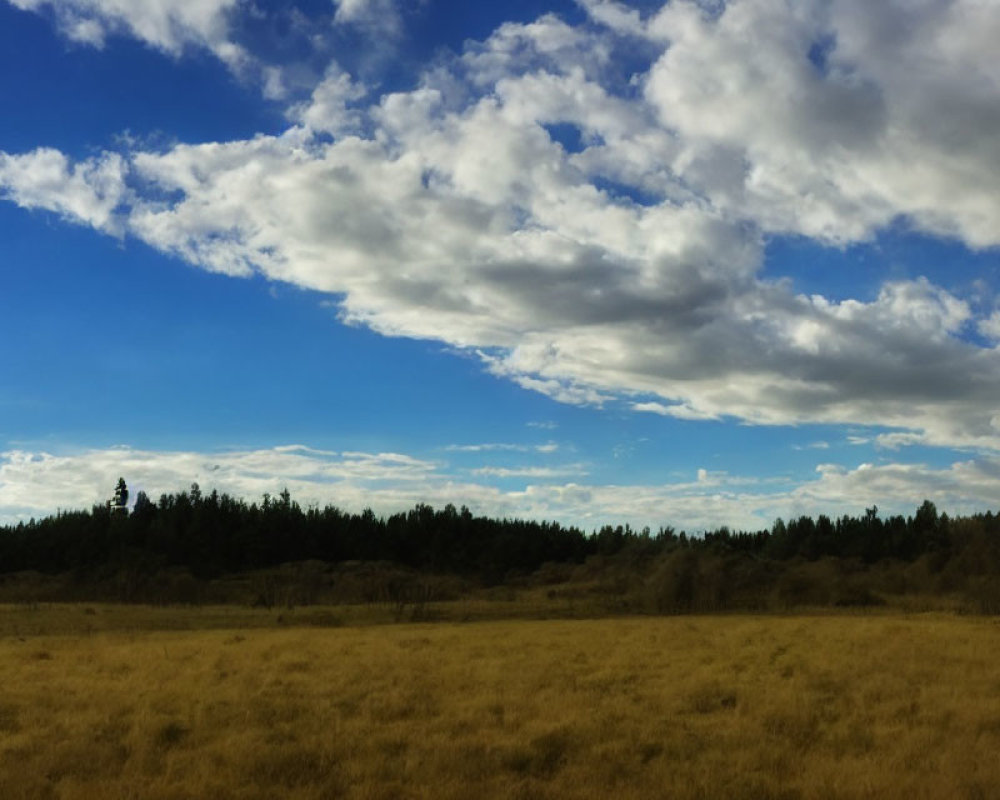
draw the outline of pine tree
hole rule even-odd
[[[129,491],[123,477],[120,477],[114,492],[113,498],[109,503],[109,507],[113,514],[127,514],[127,507],[129,496]]]

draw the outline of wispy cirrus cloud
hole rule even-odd
[[[569,464],[556,466],[517,466],[513,467],[501,466],[488,466],[478,467],[470,470],[471,474],[477,476],[499,478],[519,478],[548,479],[573,476],[583,476],[588,474],[588,467],[583,464]]]
[[[553,453],[559,449],[559,445],[553,441],[541,444],[497,443],[485,443],[460,445],[456,444],[449,445],[444,448],[446,451],[472,453],[501,451],[502,452],[522,452]]]

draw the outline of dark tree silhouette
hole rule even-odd
[[[112,500],[109,503],[109,507],[113,514],[120,515],[127,514],[127,509],[129,496],[129,492],[124,478],[120,477],[116,486]]]

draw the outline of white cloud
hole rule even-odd
[[[978,329],[981,334],[1000,345],[1000,310],[996,310],[988,317],[981,320],[978,324]]]
[[[51,210],[73,223],[88,225],[107,233],[120,234],[123,229],[115,212],[128,195],[123,181],[128,167],[121,156],[112,153],[73,164],[61,152],[48,148],[40,148],[24,155],[12,156],[0,151],[0,195],[25,208]]]
[[[308,101],[289,110],[294,123],[283,135],[104,156],[74,165],[54,151],[0,156],[0,187],[11,200],[29,208],[47,208],[101,230],[121,231],[201,267],[237,276],[255,273],[342,297],[342,320],[391,335],[436,339],[478,353],[488,371],[563,402],[598,405],[623,397],[634,409],[689,420],[734,418],[754,424],[834,423],[891,427],[932,444],[1000,449],[995,407],[1000,391],[1000,349],[978,346],[962,335],[975,325],[987,337],[1000,322],[974,319],[969,302],[919,277],[889,282],[872,301],[796,295],[788,284],[759,277],[767,236],[788,231],[839,244],[862,240],[901,216],[916,230],[953,236],[973,248],[1000,244],[999,60],[991,57],[1000,7],[971,1],[873,4],[852,0],[748,0],[714,7],[677,0],[643,20],[623,5],[593,0],[586,8],[602,24],[573,26],[550,15],[528,24],[508,24],[424,76],[416,88],[370,100],[353,77],[333,67]],[[179,16],[207,42],[228,4],[155,5],[164,20]],[[626,90],[613,54],[641,34],[654,51],[652,67]],[[95,19],[154,17],[153,7],[81,3],[66,6],[93,9]],[[168,50],[178,29],[135,22],[137,34]],[[379,4],[341,2],[337,13],[351,20]],[[576,130],[578,146],[554,138],[553,124]]]
[[[268,492],[274,494],[286,486],[304,502],[317,502],[324,497],[349,499],[354,504],[360,502],[365,490],[391,481],[399,490],[411,484],[421,484],[436,472],[436,464],[395,453],[324,452],[301,446],[283,446],[269,449],[212,453],[147,451],[121,447],[62,455],[14,450],[0,454],[0,514],[42,514],[61,509],[82,508],[106,500],[118,477],[125,475],[133,493],[143,489],[155,500],[159,493],[186,489],[192,482],[253,500]]]
[[[468,505],[475,513],[493,516],[551,519],[592,529],[605,524],[670,525],[696,532],[726,526],[745,529],[768,527],[777,516],[856,513],[877,503],[883,514],[910,514],[924,497],[949,513],[967,513],[994,507],[1000,494],[1000,460],[987,458],[958,462],[943,468],[906,464],[861,465],[853,470],[833,465],[820,465],[814,479],[793,485],[700,469],[693,481],[655,485],[588,485],[552,482],[566,474],[557,470],[481,470],[474,480],[456,478],[443,464],[397,453],[325,452],[298,445],[255,450],[216,452],[159,452],[120,447],[59,455],[21,450],[0,453],[0,521],[9,522],[107,501],[120,475],[124,477],[134,494],[142,489],[155,501],[160,493],[184,490],[195,480],[205,493],[214,489],[253,501],[287,488],[302,506],[333,504],[355,513],[369,506],[381,515],[406,510],[418,503]],[[525,479],[522,487],[507,491],[491,484],[489,479]]]
[[[72,40],[102,48],[108,36],[119,34],[131,36],[150,46],[178,57],[188,45],[207,48],[232,68],[239,68],[248,58],[243,48],[230,40],[228,17],[239,5],[242,0],[7,0],[16,7],[35,12],[48,11],[52,13],[62,33]]]
[[[350,106],[363,98],[367,90],[339,67],[335,64],[328,69],[324,78],[315,88],[308,102],[297,104],[290,109],[289,117],[313,132],[328,133],[337,137],[360,132],[362,125],[362,114]]]
[[[830,444],[825,441],[816,441],[804,446],[802,445],[794,445],[792,449],[799,450],[813,449],[820,450],[826,450],[830,448]]]
[[[588,471],[587,466],[580,464],[571,464],[552,467],[526,466],[513,467],[487,466],[471,469],[471,474],[482,477],[548,479],[562,477],[587,475]]]
[[[911,514],[921,498],[929,499],[950,514],[970,513],[996,507],[998,482],[1000,478],[1000,462],[995,457],[953,463],[945,468],[936,468],[921,464],[863,464],[854,469],[828,465],[816,468],[820,478],[796,488],[789,497],[795,513],[816,514],[818,509],[825,509],[830,516],[844,513],[844,509],[878,506],[883,514]]]
[[[694,2],[668,4],[650,27],[670,45],[650,73],[645,92],[666,126],[677,131],[685,145],[674,166],[695,176],[708,169],[718,176],[718,160],[732,159],[742,167],[711,183],[709,195],[715,204],[754,217],[769,230],[797,232],[839,243],[863,238],[901,214],[926,231],[960,236],[975,248],[996,245],[1000,202],[992,188],[1000,177],[1000,150],[992,133],[998,126],[997,98],[1000,76],[991,38],[1000,32],[1000,10],[995,5],[967,0],[915,4],[897,0],[870,4],[856,0],[753,0],[728,4],[720,15],[705,15]]]
[[[652,402],[632,403],[632,410],[639,412],[651,413],[663,416],[672,416],[671,407],[658,402]]]
[[[620,33],[635,36],[646,36],[646,27],[643,23],[640,13],[635,9],[629,8],[626,4],[610,0],[577,0],[594,20]]]
[[[485,443],[462,445],[450,445],[444,448],[447,452],[480,452],[501,451],[551,453],[559,449],[558,443],[548,442],[543,444],[493,443]]]
[[[925,438],[922,434],[902,432],[894,432],[876,435],[875,440],[876,446],[882,448],[890,450],[897,450],[902,447],[912,446],[925,443]]]
[[[718,419],[717,414],[696,409],[685,403],[680,403],[672,405],[667,405],[654,401],[649,402],[633,403],[631,407],[634,411],[649,413],[685,420],[713,420]]]
[[[333,0],[336,6],[335,23],[359,25],[372,31],[385,35],[398,35],[401,31],[402,20],[396,0]]]

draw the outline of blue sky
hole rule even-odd
[[[926,497],[953,514],[1000,507],[1000,63],[993,55],[1000,10],[972,0],[866,3],[849,0],[479,3],[387,0],[160,0],[0,0],[0,520],[12,521],[107,499],[119,475],[154,496],[197,482],[252,499],[288,487],[301,502],[389,512],[421,502],[466,504],[478,513],[558,519],[590,529],[610,521],[701,530],[723,524],[749,528],[801,513],[911,512]]]

